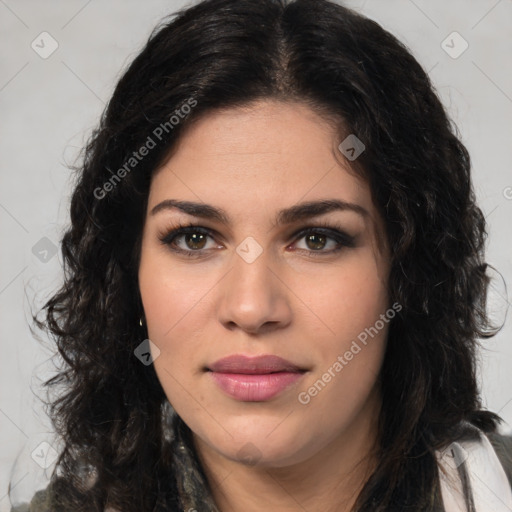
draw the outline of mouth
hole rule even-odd
[[[278,356],[272,355],[266,355],[251,357],[240,355],[232,355],[222,358],[211,365],[206,369],[213,372],[245,374],[249,375],[254,374],[268,374],[280,372],[300,372],[305,370],[294,364]]]
[[[219,360],[206,368],[213,381],[225,394],[239,401],[250,402],[267,401],[281,393],[301,379],[307,370],[300,367],[278,356],[270,355],[251,357],[240,355],[233,355]]]

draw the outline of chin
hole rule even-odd
[[[316,444],[312,439],[308,440],[303,427],[299,429],[290,429],[291,424],[281,425],[275,421],[264,424],[259,424],[244,422],[244,425],[238,425],[236,433],[231,436],[224,431],[220,436],[213,436],[210,429],[208,436],[201,435],[201,439],[212,449],[225,458],[248,466],[261,467],[285,467],[305,460],[314,453]],[[226,431],[233,432],[227,425]]]

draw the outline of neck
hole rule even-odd
[[[378,400],[375,394],[351,425],[313,456],[299,463],[285,467],[251,466],[225,458],[194,435],[194,442],[202,465],[205,471],[215,503],[221,512],[257,512],[275,510],[282,512],[304,512],[304,510],[321,510],[325,512],[351,512],[361,490],[376,466],[377,432],[377,422]]]

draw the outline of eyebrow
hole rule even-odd
[[[291,224],[309,218],[318,216],[335,211],[351,211],[356,213],[364,218],[369,217],[368,211],[358,204],[351,203],[336,199],[324,199],[322,200],[305,202],[283,209],[278,212],[275,219],[275,224],[280,225]],[[222,209],[208,204],[188,201],[183,201],[172,199],[168,199],[161,202],[152,208],[150,215],[152,216],[162,211],[176,209],[193,216],[217,221],[226,225],[230,225],[230,219],[228,214]]]

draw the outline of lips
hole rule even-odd
[[[251,357],[240,355],[234,355],[220,359],[207,368],[215,384],[226,394],[235,400],[250,402],[270,400],[301,379],[306,370],[278,356],[270,355]]]
[[[249,357],[241,355],[234,355],[220,359],[207,368],[211,371],[223,373],[252,374],[266,374],[278,372],[298,372],[303,371],[299,367],[284,359],[273,355],[266,355],[253,357]]]

